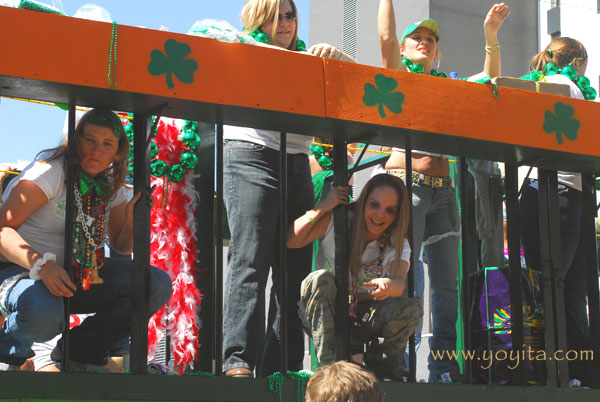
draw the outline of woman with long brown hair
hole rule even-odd
[[[49,341],[65,329],[63,297],[70,298],[70,313],[96,313],[70,332],[70,367],[83,370],[106,371],[108,351],[116,343],[129,336],[132,305],[132,263],[128,260],[105,258],[103,252],[107,239],[112,248],[123,254],[131,254],[133,246],[133,207],[141,196],[140,192],[128,203],[122,188],[129,146],[120,118],[110,111],[93,108],[80,119],[75,132],[75,161],[73,167],[66,166],[67,143],[38,155],[8,186],[3,196],[4,202],[0,207],[0,310],[7,319],[0,331],[0,361],[16,368],[33,356],[32,343]],[[170,298],[171,282],[166,272],[149,266],[150,276],[150,293],[148,311],[151,316]],[[76,180],[74,210],[66,211],[66,169],[73,168]],[[65,217],[67,213],[75,214],[72,243],[65,245]],[[71,276],[64,268],[64,247],[72,247],[73,255]],[[51,354],[54,361],[61,361],[61,341]]]
[[[406,276],[409,269],[410,247],[406,238],[409,221],[409,202],[406,188],[401,179],[390,175],[382,174],[371,178],[362,191],[357,201],[351,205],[348,273],[351,299],[349,313],[353,322],[351,337],[353,343],[371,342],[364,356],[364,363],[376,372],[377,377],[395,379],[394,370],[401,362],[408,337],[413,333],[422,314],[422,303],[420,299],[405,297]],[[335,278],[333,269],[334,249],[333,209],[338,205],[348,203],[348,187],[336,187],[316,207],[297,219],[288,231],[288,248],[301,247],[317,239],[321,239],[316,271],[308,275],[302,283],[300,315],[305,319],[305,327],[312,335],[319,365],[335,362],[334,302],[336,293]],[[377,342],[379,337],[384,339],[382,343]]]

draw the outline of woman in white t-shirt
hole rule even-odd
[[[33,355],[32,342],[45,342],[65,330],[63,297],[69,297],[71,313],[97,313],[70,331],[70,363],[73,368],[88,370],[100,370],[106,365],[108,350],[117,342],[129,336],[132,305],[132,264],[129,260],[104,258],[103,252],[106,238],[114,249],[124,254],[131,254],[133,246],[133,207],[142,195],[138,193],[128,204],[122,189],[129,149],[128,140],[119,117],[110,111],[94,109],[83,115],[77,126],[75,136],[75,161],[72,167],[66,166],[67,141],[57,148],[43,152],[10,183],[3,196],[4,202],[0,208],[0,271],[0,310],[7,319],[0,331],[0,361],[17,367]],[[170,297],[171,283],[167,273],[149,266],[150,278],[149,315],[159,309]],[[66,169],[74,169],[75,181],[74,211],[66,211]],[[68,212],[75,215],[72,241],[65,245],[65,218]],[[72,247],[73,255],[70,273],[64,269],[64,247]],[[62,339],[52,353],[53,361],[61,361]]]
[[[586,272],[589,261],[583,246],[583,229],[582,224],[583,212],[581,174],[558,171],[558,194],[560,214],[560,225],[562,264],[556,275],[564,275],[566,319],[567,341],[569,350],[589,350],[589,325],[587,315],[587,295]],[[583,44],[572,38],[562,37],[554,40],[541,52],[534,56],[530,64],[531,78],[538,80],[569,85],[572,99],[595,99],[595,91],[589,89],[589,80],[584,77],[588,60],[587,52]],[[534,168],[531,176],[524,185],[520,202],[521,241],[527,266],[541,271],[538,187],[537,172]],[[590,386],[591,367],[588,362],[579,359],[569,362],[569,374],[571,379],[576,379]]]
[[[395,378],[394,370],[402,360],[407,339],[414,331],[422,314],[422,303],[420,299],[406,297],[404,290],[410,262],[410,247],[406,239],[409,221],[409,202],[406,188],[402,180],[392,175],[382,174],[373,177],[368,181],[356,202],[350,205],[352,213],[349,225],[349,288],[350,300],[349,313],[353,323],[351,335],[352,343],[371,342],[364,356],[364,362],[381,378]],[[300,314],[305,321],[305,326],[312,336],[320,366],[336,361],[334,319],[334,308],[336,291],[334,271],[334,247],[333,210],[338,204],[348,204],[348,187],[338,187],[333,189],[318,206],[297,219],[288,231],[288,248],[302,247],[317,239],[321,239],[316,271],[308,275],[302,283],[301,292]],[[380,344],[378,338],[384,338]]]

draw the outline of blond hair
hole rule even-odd
[[[587,51],[582,43],[575,39],[568,37],[559,37],[561,38],[554,39],[544,50],[533,57],[530,63],[530,70],[535,71],[543,71],[547,63],[551,62],[560,68],[567,66],[576,59],[587,61],[588,57]]]
[[[309,381],[306,390],[306,402],[384,402],[384,397],[379,382],[373,374],[360,366],[356,364],[345,361],[340,361],[320,368]]]
[[[376,188],[383,187],[389,187],[396,191],[398,199],[398,212],[395,220],[385,231],[390,235],[391,247],[396,251],[394,265],[399,266],[401,259],[404,240],[407,234],[410,217],[408,194],[405,184],[400,178],[387,174],[379,174],[374,176],[367,182],[354,206],[354,215],[350,233],[349,274],[356,275],[360,269],[362,256],[366,242],[366,223],[364,218],[367,201],[370,195]]]
[[[279,21],[279,10],[281,3],[286,0],[247,0],[241,12],[241,20],[245,28],[244,28],[243,32],[247,34],[262,28],[261,27],[266,23],[273,21],[273,26],[272,31],[269,36],[274,38]],[[288,48],[288,50],[296,50],[298,38],[298,13],[297,8],[293,0],[287,0],[296,16],[296,24],[292,42]]]

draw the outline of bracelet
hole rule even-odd
[[[500,46],[498,42],[497,44],[491,45],[486,45],[485,47],[485,51],[488,53],[496,53],[500,51]]]
[[[307,210],[305,214],[307,218],[312,224],[316,224],[317,222],[318,221],[314,219],[309,215],[310,214],[308,213],[312,211],[308,211]],[[319,210],[316,210],[317,214],[319,213]]]
[[[42,279],[39,272],[46,263],[50,261],[56,262],[56,255],[52,253],[48,252],[43,255],[43,257],[36,260],[32,268],[30,269],[29,274],[30,278],[34,280],[38,280]]]

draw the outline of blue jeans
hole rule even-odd
[[[99,272],[105,283],[98,285],[92,285],[89,291],[77,290],[70,300],[70,312],[75,314],[82,313],[97,313],[83,321],[81,325],[70,330],[70,358],[75,361],[100,365],[105,365],[109,349],[118,342],[130,335],[130,328],[132,305],[132,262],[121,259],[105,258],[104,265]],[[46,342],[65,330],[63,298],[51,294],[41,280],[35,281],[26,276],[9,289],[4,308],[9,312],[4,325],[0,331],[0,361],[19,365],[34,355],[31,346],[34,342]],[[165,304],[171,294],[171,282],[167,273],[155,267],[150,267],[149,313],[152,314]],[[13,264],[4,264],[0,271],[0,283],[27,270]]]
[[[451,187],[443,188],[434,188],[421,184],[413,184],[412,214],[414,233],[412,252],[420,253],[423,244],[428,264],[428,270],[432,295],[431,311],[432,317],[432,336],[429,341],[431,352],[435,353],[451,352],[456,349],[456,325],[458,309],[458,261],[460,224],[455,190]],[[434,359],[431,353],[428,358],[429,381],[438,381],[441,374],[447,371],[458,370],[457,362],[446,358],[442,359]],[[415,272],[415,281],[417,292],[420,285],[418,281],[419,273]]]
[[[417,261],[417,265],[414,272],[414,297],[418,298],[424,303],[424,271],[423,262],[420,257]],[[420,347],[423,324],[423,317],[422,315],[417,326],[414,333],[415,337],[415,351],[417,351]],[[407,343],[401,368],[407,369],[409,364],[409,356],[410,346],[408,342]],[[403,296],[406,295],[409,297],[413,297],[407,295],[406,291]]]
[[[564,275],[564,291],[566,318],[567,340],[569,350],[589,350],[589,325],[587,313],[587,290],[585,269],[589,263],[585,255],[585,251],[581,242],[583,209],[582,198],[582,192],[559,184],[558,189],[558,197],[559,201],[562,263],[560,275]],[[520,202],[521,241],[527,266],[537,270],[541,269],[539,218],[538,181],[533,181],[524,187]],[[579,379],[586,384],[591,369],[588,362],[576,360],[569,362],[570,377]]]
[[[224,148],[225,159],[224,174],[224,194],[231,235],[228,256],[228,265],[224,295],[223,352],[223,371],[237,367],[246,367],[253,370],[257,362],[260,344],[264,334],[264,323],[260,319],[264,310],[264,294],[269,271],[272,266],[273,280],[268,318],[266,341],[260,376],[279,370],[279,306],[276,297],[279,291],[279,152],[260,145],[242,141],[226,141]],[[304,355],[303,328],[297,313],[297,303],[300,297],[300,284],[311,270],[312,244],[303,249],[287,249],[288,297],[287,313],[288,327],[288,347],[289,367],[292,371],[301,369]],[[314,194],[307,154],[288,154],[288,210],[287,219],[288,225],[314,206]]]

